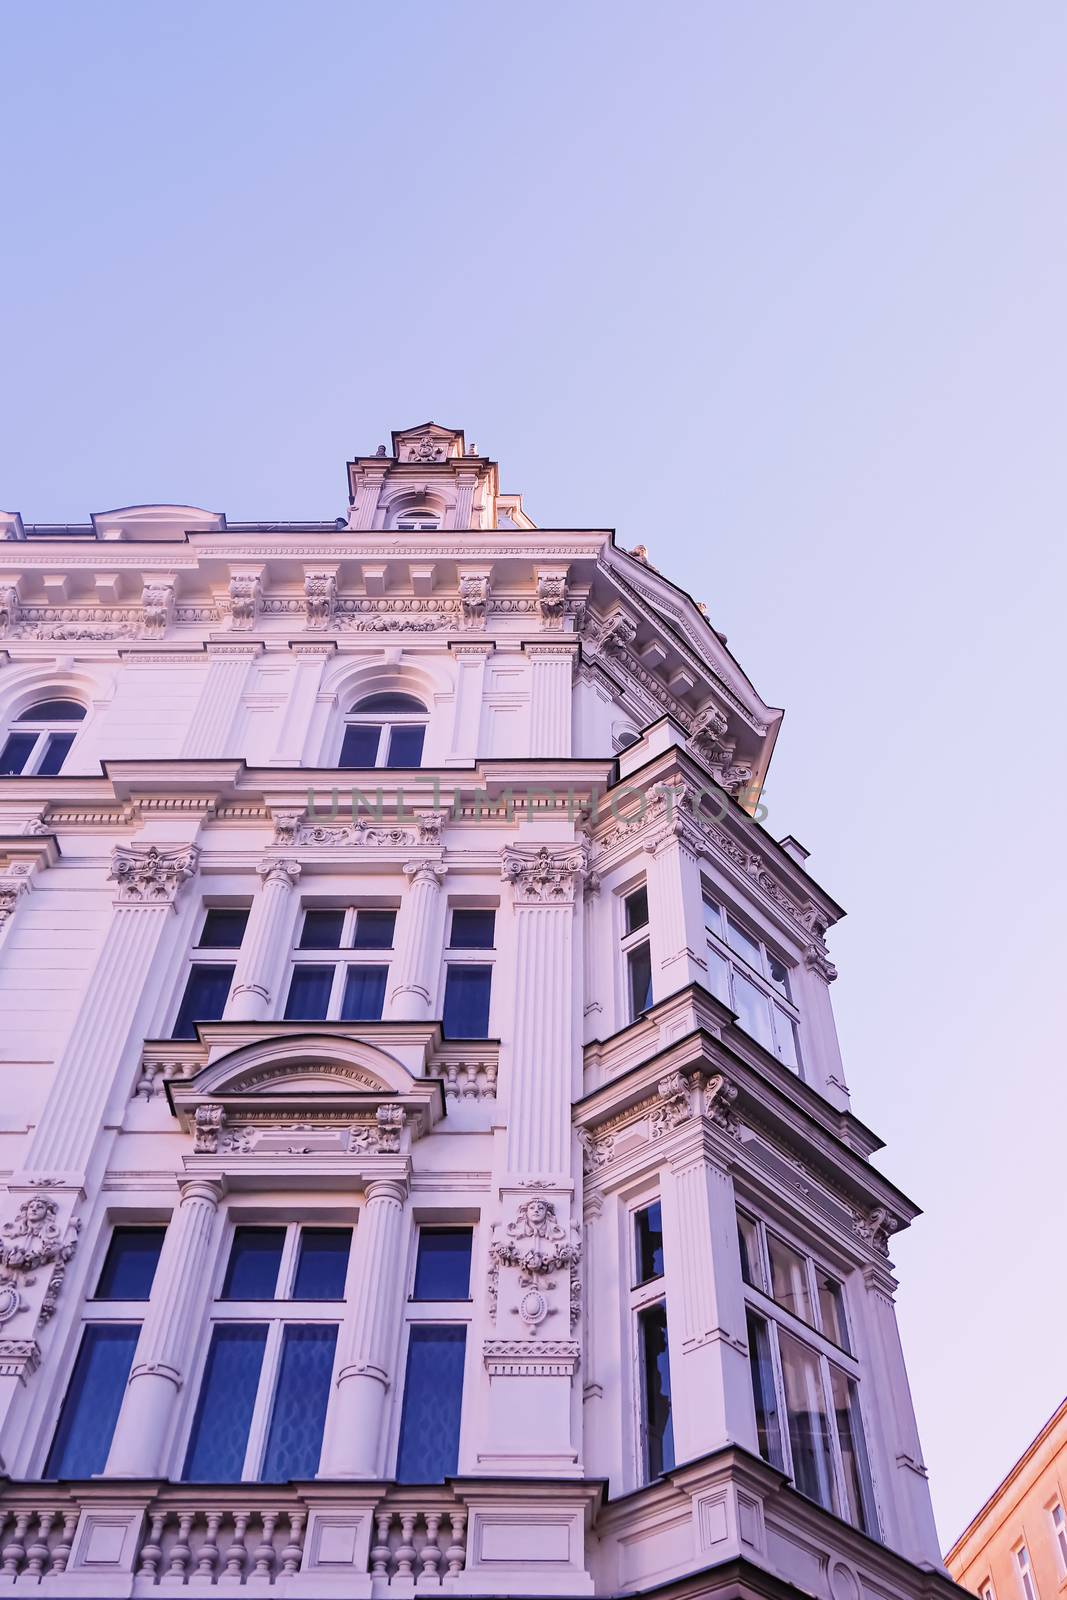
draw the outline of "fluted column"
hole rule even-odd
[[[56,1181],[80,1184],[117,1078],[121,1072],[168,921],[181,888],[195,872],[199,852],[196,846],[160,847],[153,845],[114,849],[110,876],[118,883],[114,915],[32,1139],[25,1164],[29,1172],[47,1171]]]
[[[677,812],[671,816],[666,830],[648,842],[648,876],[653,993],[656,1002],[694,982],[707,986],[707,939],[703,910],[700,867],[700,844],[695,832]]]
[[[732,1442],[757,1454],[733,1181],[726,1163],[708,1146],[708,1135],[700,1119],[693,1119],[691,1136],[677,1149],[661,1177],[670,1371],[676,1456],[679,1461],[691,1460]]]
[[[404,1284],[399,1264],[404,1260],[403,1227],[406,1181],[398,1179],[374,1179],[366,1186],[366,1201],[357,1231],[357,1259],[356,1288],[340,1333],[341,1353],[333,1402],[330,1408],[320,1468],[322,1477],[375,1479],[383,1474],[383,1418],[396,1342],[396,1326]]]
[[[197,1177],[180,1183],[181,1199],[168,1227],[155,1276],[152,1293],[117,1422],[105,1471],[106,1476],[154,1477],[166,1471],[164,1455],[178,1395],[195,1341],[192,1331],[199,1318],[219,1202],[225,1189],[222,1181]]]
[[[516,983],[509,1079],[507,1165],[509,1172],[523,1176],[554,1176],[569,1184],[571,1171],[571,1106],[580,1088],[580,1032],[578,995],[581,971],[581,922],[575,916],[575,900],[586,869],[585,851],[579,844],[561,848],[526,846],[503,851],[502,877],[512,885],[516,931]]]
[[[438,859],[407,862],[402,868],[408,881],[396,927],[396,946],[391,969],[391,985],[385,1011],[388,1020],[421,1020],[429,1017],[436,988],[436,973],[439,962],[440,940],[439,931],[441,887],[447,869]]]
[[[206,678],[181,751],[183,757],[212,758],[239,753],[232,742],[238,711],[253,659],[262,653],[262,645],[255,643],[228,643],[220,642],[207,645],[209,661]]]
[[[530,755],[534,757],[570,757],[572,744],[572,680],[578,645],[576,639],[564,642],[525,644],[524,651],[530,662],[531,683],[530,692]]]
[[[285,959],[291,896],[302,872],[298,863],[287,859],[264,859],[257,868],[262,884],[252,904],[223,1020],[263,1020],[268,1018],[277,986],[278,973]]]

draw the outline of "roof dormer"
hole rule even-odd
[[[359,529],[395,529],[408,534],[439,529],[466,530],[493,528],[497,525],[498,472],[496,463],[478,454],[475,445],[468,446],[463,432],[428,422],[417,427],[391,432],[392,454],[381,444],[374,455],[349,461],[349,527]]]

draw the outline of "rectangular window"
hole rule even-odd
[[[341,1010],[341,1020],[373,1021],[381,1019],[388,975],[388,966],[353,965],[348,968]]]
[[[164,1227],[115,1226],[112,1231],[94,1298],[98,1300],[145,1301],[149,1299],[166,1231]]]
[[[739,1248],[743,1281],[763,1291],[766,1287],[760,1250],[759,1224],[739,1211],[737,1215]]]
[[[250,1429],[258,1391],[268,1330],[266,1324],[218,1324],[213,1331],[183,1475],[185,1480],[207,1482],[239,1482],[243,1476]]]
[[[793,1479],[798,1489],[828,1510],[839,1513],[831,1444],[830,1423],[818,1357],[805,1345],[779,1327],[778,1336]]]
[[[627,936],[648,925],[649,918],[647,888],[642,887],[626,897],[624,901],[625,931]]]
[[[217,1021],[222,1018],[234,973],[233,964],[194,964],[191,968],[185,991],[172,1032],[173,1039],[191,1039],[196,1037],[196,1023]]]
[[[36,776],[54,776],[60,773],[65,759],[74,741],[75,734],[51,734],[46,740],[44,750],[36,771]]]
[[[425,1484],[439,1482],[456,1474],[458,1467],[466,1336],[464,1325],[418,1323],[411,1325],[406,1367],[396,1475],[398,1482]]]
[[[387,766],[393,768],[412,769],[420,767],[425,737],[425,726],[397,724],[391,728],[389,739]]]
[[[638,1314],[638,1336],[642,1389],[642,1429],[644,1449],[646,1481],[651,1482],[673,1468],[675,1463],[671,1403],[671,1385],[666,1306],[662,1300],[642,1309]]]
[[[1056,1503],[1051,1509],[1050,1513],[1052,1521],[1054,1534],[1061,1566],[1062,1575],[1067,1576],[1067,1521],[1062,1503]]]
[[[381,727],[369,724],[349,724],[345,730],[338,764],[340,768],[373,768],[376,764]]]
[[[661,1204],[658,1200],[634,1213],[635,1252],[636,1258],[636,1284],[640,1285],[662,1276],[664,1270]]]
[[[390,950],[393,944],[396,914],[396,910],[360,909],[356,912],[354,936],[351,947],[358,950]]]
[[[343,930],[346,914],[343,909],[307,909],[304,914],[299,943],[299,949],[337,949],[341,947]]]
[[[318,1468],[332,1376],[337,1333],[336,1325],[311,1325],[291,1324],[284,1328],[281,1358],[261,1479],[276,1482],[315,1477]]]
[[[1023,1543],[1014,1552],[1024,1600],[1037,1600],[1037,1593],[1027,1546]]]
[[[0,754],[0,776],[21,775],[34,749],[38,737],[37,733],[14,733],[8,737]]]
[[[766,1235],[771,1274],[771,1293],[776,1302],[802,1321],[814,1326],[807,1274],[807,1263],[805,1257],[768,1230]]]
[[[412,1298],[417,1301],[463,1301],[470,1297],[470,1274],[473,1234],[470,1228],[435,1228],[421,1227],[419,1233],[414,1285]]]
[[[650,945],[642,942],[627,953],[627,967],[630,1015],[630,1021],[635,1020],[653,1005]]]
[[[493,949],[495,942],[495,910],[486,910],[457,908],[452,911],[450,939],[450,949]]]
[[[44,1471],[45,1479],[70,1478],[85,1479],[103,1472],[130,1371],[140,1330],[140,1324],[89,1324],[85,1328]]]
[[[859,1406],[858,1385],[841,1370],[831,1365],[830,1374],[838,1441],[842,1459],[849,1520],[866,1533],[874,1532],[877,1526],[872,1485]]]
[[[242,943],[249,915],[249,908],[222,908],[214,907],[207,911],[198,942],[199,948],[214,948],[237,949]]]
[[[299,1250],[291,1298],[298,1300],[343,1300],[352,1239],[352,1228],[331,1228],[303,1227],[300,1232]]]
[[[792,1070],[801,1070],[796,1031],[796,1012],[792,1002],[789,972],[784,962],[710,898],[704,897],[704,917],[708,935],[708,988],[735,1012],[739,1026]]]
[[[762,992],[748,979],[735,971],[733,975],[733,990],[734,1006],[741,1027],[767,1049],[772,1049],[771,1018],[770,1003]]]
[[[845,1319],[842,1286],[832,1277],[815,1267],[821,1329],[823,1333],[847,1353],[851,1353]]]
[[[302,963],[293,968],[284,1014],[286,1020],[325,1020],[328,1016],[335,969],[331,966],[319,966]]]
[[[275,1297],[286,1232],[284,1227],[237,1226],[235,1230],[221,1295],[222,1300],[271,1300]]]
[[[443,1011],[443,1031],[448,1038],[488,1038],[492,971],[492,966],[449,963],[447,967]]]
[[[996,1600],[995,1590],[991,1580],[988,1580],[979,1587],[979,1594],[982,1600]]]
[[[759,1450],[764,1459],[780,1469],[784,1469],[784,1459],[768,1327],[768,1323],[750,1310],[747,1313],[747,1329],[751,1375]]]

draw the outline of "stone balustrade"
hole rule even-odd
[[[441,1581],[458,1576],[465,1569],[467,1510],[451,1493],[425,1490],[413,1495],[397,1490],[380,1503],[374,1514],[375,1535],[370,1554],[373,1594],[385,1593],[394,1580],[408,1590],[412,1581],[426,1580],[429,1587],[438,1587]]]

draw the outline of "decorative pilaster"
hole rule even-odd
[[[55,864],[59,856],[59,848],[53,835],[45,834],[40,836],[3,840],[0,844],[0,945],[13,924],[17,906],[30,889],[34,878],[41,869]]]
[[[208,667],[205,682],[180,754],[186,758],[211,758],[239,754],[234,741],[238,713],[252,662],[263,650],[258,643],[208,643]]]
[[[474,494],[479,474],[474,470],[456,468],[455,473],[457,492],[452,525],[457,530],[470,530]]]
[[[218,1207],[224,1191],[223,1182],[205,1177],[180,1182],[181,1200],[168,1227],[105,1470],[108,1477],[153,1477],[166,1472],[165,1453],[174,1408],[195,1341],[192,1332],[199,1317]]]
[[[315,642],[290,645],[294,665],[288,699],[274,752],[270,759],[272,765],[295,766],[301,765],[325,663],[336,647],[332,642]]]
[[[391,969],[392,983],[386,1006],[386,1015],[391,1020],[421,1020],[429,1017],[436,985],[434,979],[440,943],[438,931],[441,887],[447,868],[438,860],[425,859],[406,863],[403,868],[408,884],[397,921],[395,953]]]
[[[479,744],[484,681],[486,665],[495,648],[493,641],[450,643],[450,653],[455,661],[456,679],[452,730],[447,764],[468,763],[475,761],[480,753]]]
[[[257,870],[262,882],[251,908],[223,1020],[264,1020],[269,1016],[271,1001],[276,989],[278,972],[285,958],[291,894],[299,879],[301,868],[295,860],[268,858],[259,863]]]
[[[193,844],[171,847],[147,846],[115,848],[110,876],[117,884],[114,914],[67,1045],[57,1065],[53,1083],[29,1147],[26,1164],[28,1171],[63,1175],[63,1180],[79,1187],[117,1078],[126,1067],[130,1042],[169,917],[181,888],[195,874],[199,851]]]
[[[732,1442],[758,1454],[752,1403],[745,1314],[732,1175],[709,1143],[708,1133],[699,1119],[692,1120],[692,1134],[674,1154],[661,1178],[672,1404],[677,1460],[691,1460]]]
[[[534,757],[570,757],[572,745],[572,678],[579,647],[576,639],[551,643],[527,643],[523,649],[530,663],[530,755]]]
[[[356,1235],[359,1292],[351,1299],[340,1334],[341,1352],[336,1391],[327,1422],[320,1468],[322,1477],[375,1479],[383,1476],[383,1418],[396,1342],[395,1330],[404,1286],[398,1263],[404,1259],[403,1224],[407,1184],[402,1178],[375,1179],[367,1184],[365,1204]]]
[[[571,1106],[581,1091],[579,991],[581,970],[581,922],[575,918],[575,903],[588,863],[583,845],[529,847],[506,847],[502,857],[502,878],[512,886],[516,928],[515,1010],[511,1054],[507,1159],[508,1172],[525,1176],[552,1176],[569,1184],[571,1171]]]
[[[681,796],[670,791],[667,827],[647,843],[650,939],[653,973],[653,996],[657,1002],[692,983],[707,984],[707,942],[702,899],[700,860],[701,842],[695,829],[687,822],[680,808]]]

